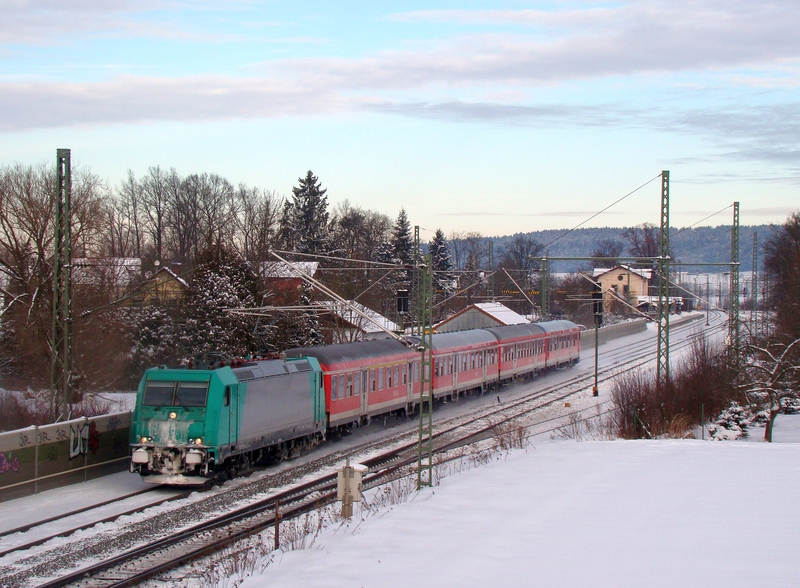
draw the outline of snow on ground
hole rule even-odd
[[[800,581],[800,570],[794,558],[800,540],[800,514],[794,506],[800,491],[800,445],[738,442],[721,443],[681,440],[546,443],[500,455],[493,464],[444,478],[439,486],[421,491],[410,501],[349,525],[328,527],[310,549],[277,554],[263,575],[247,579],[242,588],[321,586],[406,588],[410,586],[596,587],[755,586],[796,586]]]

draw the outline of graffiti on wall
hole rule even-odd
[[[86,455],[91,451],[92,454],[96,454],[99,447],[100,438],[96,424],[93,420],[92,422],[81,422],[70,425],[69,442],[69,459],[73,459],[80,456]]]
[[[9,454],[8,458],[4,452],[0,452],[0,475],[4,474],[8,472],[12,472],[16,473],[19,469],[19,461],[17,457],[14,457],[13,460]]]

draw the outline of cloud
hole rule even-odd
[[[10,83],[0,85],[0,110],[5,114],[0,120],[0,131],[8,132],[64,126],[169,121],[197,121],[242,118],[266,118],[293,115],[323,115],[346,110],[349,104],[335,94],[318,88],[269,80],[255,80],[207,76],[181,79],[119,78],[111,81],[84,84],[72,83]]]
[[[219,41],[242,38],[242,35],[220,35],[190,30],[170,17],[169,11],[176,10],[184,13],[205,11],[219,5],[211,0],[192,0],[188,2],[172,0],[4,0],[2,4],[2,17],[0,21],[0,44],[44,46],[60,44],[69,39],[87,36],[111,38],[168,38],[189,40]],[[226,8],[230,10],[240,3],[226,0]]]

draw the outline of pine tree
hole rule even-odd
[[[429,244],[429,250],[432,260],[434,285],[435,289],[443,291],[446,296],[452,291],[452,286],[453,274],[452,276],[453,263],[447,240],[441,229],[438,229]]]
[[[285,247],[301,253],[320,254],[327,254],[330,250],[330,234],[328,204],[326,193],[327,189],[322,189],[318,178],[309,170],[305,178],[299,178],[299,186],[292,188],[292,198],[286,202],[283,213],[282,226],[283,241]]]
[[[394,256],[398,263],[409,265],[413,262],[414,252],[414,245],[411,233],[410,224],[405,210],[401,209],[394,226],[392,230],[392,243]]]

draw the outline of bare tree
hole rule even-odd
[[[749,345],[747,352],[748,363],[745,369],[749,375],[748,382],[744,386],[746,393],[751,396],[749,400],[752,405],[758,403],[753,401],[765,400],[768,407],[771,423],[774,416],[784,408],[786,400],[800,398],[798,387],[800,380],[800,339],[795,339],[788,344],[777,342],[768,342],[763,346]],[[771,432],[769,427],[765,433],[768,439]]]
[[[594,250],[591,255],[591,257],[605,258],[611,258],[613,261],[592,261],[592,267],[608,267],[609,265],[614,266],[618,264],[617,257],[621,256],[624,251],[625,247],[624,243],[615,239],[602,239],[597,242]]]
[[[283,199],[274,192],[240,184],[236,193],[238,213],[235,217],[235,247],[241,257],[246,260],[255,262],[267,260],[267,252],[277,244],[278,224],[283,206]]]
[[[659,255],[659,229],[654,225],[650,223],[643,223],[642,225],[625,229],[621,235],[628,241],[628,251],[631,256],[638,257],[655,257]]]
[[[164,247],[168,201],[167,192],[167,176],[160,166],[149,167],[148,173],[143,180],[143,199],[147,221],[146,230],[150,237],[154,247],[154,255],[156,260],[162,260],[164,256]]]
[[[538,267],[539,262],[532,258],[541,255],[544,249],[544,245],[529,235],[519,233],[515,235],[502,249],[501,264],[503,268],[510,270],[515,270],[525,277],[532,270]]]

